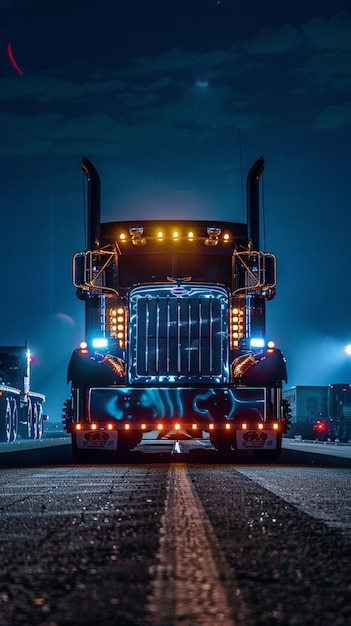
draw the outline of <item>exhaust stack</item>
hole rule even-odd
[[[100,243],[100,180],[98,172],[91,162],[83,155],[81,166],[88,182],[88,205],[87,228],[87,249],[92,251],[99,249]]]
[[[264,158],[260,157],[252,166],[247,176],[247,188],[246,192],[247,202],[247,213],[248,235],[248,240],[252,242],[252,249],[258,251],[260,248],[260,222],[259,199],[259,183],[260,177],[264,169]]]

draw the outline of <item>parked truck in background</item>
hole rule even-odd
[[[271,457],[279,456],[283,434],[288,430],[289,412],[282,394],[282,383],[287,380],[286,364],[282,353],[266,336],[265,321],[266,301],[275,297],[276,279],[276,258],[273,253],[260,251],[259,232],[259,182],[265,165],[262,157],[255,162],[247,177],[247,223],[187,219],[128,220],[100,223],[100,178],[93,164],[84,157],[82,167],[87,183],[87,250],[76,254],[73,259],[73,280],[78,296],[85,304],[85,341],[73,352],[68,368],[68,380],[71,384],[71,394],[64,407],[63,417],[64,427],[72,436],[73,451],[78,457],[82,452],[130,450],[139,444],[144,433],[155,430],[159,437],[171,431],[176,434],[198,438],[207,432],[214,447],[220,450],[250,451]]]
[[[319,434],[321,438],[328,437],[328,427],[327,424],[328,417],[327,396],[327,386],[296,386],[283,390],[283,396],[289,403],[291,414],[291,424],[288,436],[300,435],[303,439],[310,439],[316,436],[314,429],[314,425],[318,423],[325,425]]]
[[[304,439],[314,439],[346,442],[351,441],[351,383],[334,383],[329,385],[319,386],[296,386],[283,390],[283,396],[289,404],[291,412],[291,425],[288,436],[300,436]]]
[[[30,390],[30,376],[31,360],[29,348],[25,346],[10,346],[0,347],[0,442],[12,442],[16,440],[18,435],[26,439],[42,439],[44,423],[48,417],[43,414],[43,404],[45,400],[45,395]]]

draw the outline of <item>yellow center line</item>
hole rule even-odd
[[[153,616],[153,625],[158,626],[169,626],[179,624],[183,626],[213,626],[218,623],[224,626],[234,626],[237,622],[233,621],[227,599],[227,592],[223,582],[227,567],[221,554],[213,528],[192,485],[185,465],[170,465],[165,511],[160,532],[160,546],[158,554],[158,564],[153,585],[153,591],[149,604],[149,609]],[[242,617],[244,613],[239,591],[231,580],[231,591],[238,607],[236,613]],[[217,570],[220,565],[221,573]]]

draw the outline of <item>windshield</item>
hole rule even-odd
[[[183,253],[171,254],[163,253],[153,254],[141,254],[133,256],[120,256],[118,264],[118,277],[119,287],[123,288],[127,288],[133,284],[139,283],[162,282],[167,281],[167,276],[175,279],[180,278],[190,277],[193,282],[220,283],[231,287],[232,279],[232,257],[228,255],[195,254]]]

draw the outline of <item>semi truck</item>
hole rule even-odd
[[[351,441],[351,383],[332,383],[327,385],[314,386],[310,385],[301,385],[283,389],[283,397],[289,404],[291,415],[291,425],[288,436],[300,436],[304,439],[313,439],[339,441],[345,443]]]
[[[170,219],[128,219],[100,222],[100,177],[93,164],[83,156],[82,169],[84,174],[87,214],[86,250],[73,256],[73,281],[77,295],[85,304],[85,338],[70,358],[67,379],[71,386],[70,398],[64,403],[63,426],[71,435],[73,452],[76,456],[95,451],[129,451],[139,444],[144,434],[155,431],[159,438],[170,433],[195,438],[206,436],[218,451],[246,451],[272,458],[280,454],[283,434],[289,427],[289,410],[282,394],[282,383],[287,380],[286,362],[282,352],[266,336],[266,302],[276,294],[276,258],[273,253],[260,251],[260,181],[265,161],[261,156],[252,166],[247,176],[247,223],[216,220]]]
[[[30,391],[31,357],[29,349],[26,344],[22,346],[10,346],[0,347],[0,442],[14,442],[18,436],[25,439],[42,439],[44,424],[48,417],[43,412],[43,404],[45,400],[45,394]]]

